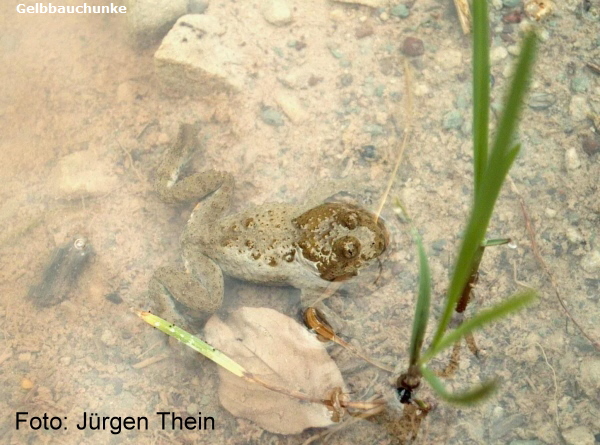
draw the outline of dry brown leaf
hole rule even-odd
[[[346,388],[343,379],[337,366],[327,353],[323,344],[293,319],[269,308],[254,308],[245,307],[235,310],[225,322],[214,315],[205,325],[205,336],[208,343],[222,351],[255,375],[268,382],[301,392],[316,398],[325,398],[328,391],[336,387]],[[297,434],[310,427],[326,427],[332,425],[331,412],[324,405],[301,401],[248,382],[219,367],[220,382],[219,395],[222,406],[237,417],[242,417],[253,421],[266,430],[281,434]]]

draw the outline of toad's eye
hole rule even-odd
[[[334,246],[335,252],[339,255],[346,259],[352,259],[358,256],[360,253],[361,244],[357,238],[349,236],[345,236],[335,241]]]

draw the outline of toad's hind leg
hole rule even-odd
[[[233,186],[232,176],[226,172],[210,170],[194,174],[184,178],[179,178],[182,166],[188,161],[191,154],[199,145],[197,137],[198,125],[182,124],[181,123],[176,142],[166,150],[163,160],[157,171],[157,176],[155,186],[157,192],[164,202],[187,202],[195,200],[201,200],[212,192],[223,189],[219,194],[225,201],[231,197]]]
[[[199,201],[192,213],[181,239],[182,254],[184,266],[171,266],[158,268],[152,277],[149,288],[150,297],[158,303],[160,315],[178,323],[184,321],[179,314],[183,310],[193,318],[197,318],[215,311],[220,307],[223,297],[223,277],[219,266],[201,252],[200,247],[206,243],[206,236],[212,224],[227,212],[233,191],[234,182],[231,174],[212,170],[194,174],[180,180],[179,176],[181,168],[198,144],[196,136],[198,129],[195,125],[181,124],[177,140],[166,152],[163,162],[158,170],[156,189],[163,200],[171,202]]]

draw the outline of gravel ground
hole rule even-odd
[[[237,183],[233,210],[271,201],[302,201],[313,183],[334,178],[355,178],[372,207],[389,179],[405,129],[412,124],[408,145],[390,196],[401,199],[424,237],[434,279],[433,315],[437,317],[471,198],[471,126],[470,39],[462,33],[452,2],[425,0],[386,4],[381,8],[319,0],[270,2],[268,11],[256,2],[211,1],[206,10],[228,28],[221,41],[244,56],[243,90],[235,94],[195,98],[163,89],[154,71],[153,56],[160,41],[141,49],[131,43],[123,16],[95,14],[17,14],[13,5],[1,4],[0,71],[0,149],[4,157],[0,169],[0,395],[0,437],[5,444],[268,443],[302,444],[320,431],[285,437],[265,432],[247,420],[234,418],[219,405],[216,367],[205,360],[167,346],[162,335],[147,328],[130,310],[147,307],[146,286],[155,268],[178,260],[178,238],[192,207],[165,205],[153,192],[153,178],[164,148],[175,136],[179,122],[205,121],[206,152],[193,157],[191,171],[217,166],[234,173]],[[447,384],[454,390],[494,377],[503,381],[495,397],[475,408],[457,408],[440,402],[423,424],[415,443],[430,444],[592,445],[600,442],[600,354],[565,315],[556,297],[556,288],[572,315],[589,336],[600,343],[600,197],[597,190],[600,173],[600,9],[598,0],[563,0],[539,22],[541,40],[534,79],[521,124],[522,151],[511,173],[516,188],[504,188],[489,230],[490,238],[511,237],[516,248],[487,249],[472,311],[494,304],[525,285],[540,290],[538,304],[475,335],[483,356],[478,359],[463,351],[459,371]],[[379,359],[405,364],[417,278],[415,251],[405,226],[396,220],[389,202],[383,210],[393,238],[377,286],[366,280],[329,303],[347,323],[346,334]],[[493,121],[499,108],[524,29],[531,25],[521,0],[491,1]],[[30,287],[39,283],[54,251],[78,237],[86,237],[95,252],[61,303],[44,309],[27,298]],[[226,287],[228,306],[269,306],[291,315],[297,292],[230,281]],[[335,347],[331,351],[357,398],[368,391],[390,394],[388,378]],[[346,425],[326,439],[326,443],[397,444],[391,425],[362,421]],[[83,411],[104,416],[149,416],[148,431],[77,431]],[[215,431],[161,431],[156,411],[215,417]],[[63,417],[67,430],[50,431],[14,428],[16,412]],[[528,228],[533,229],[546,271],[532,251]],[[412,110],[405,105],[408,90],[413,97]],[[431,400],[434,396],[425,388],[418,396]]]

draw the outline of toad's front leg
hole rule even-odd
[[[184,267],[166,266],[156,270],[150,282],[149,289],[150,296],[158,306],[158,313],[168,320],[181,325],[187,325],[186,318],[197,319],[203,318],[220,308],[223,298],[223,276],[220,267],[214,262],[196,249],[188,248],[183,251]]]

